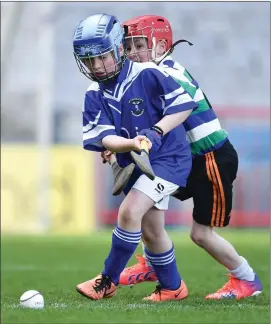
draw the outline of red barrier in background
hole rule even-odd
[[[231,214],[230,227],[270,227],[270,212],[246,212],[237,210],[233,210]],[[184,211],[185,212],[179,211],[181,212],[175,211],[166,211],[166,225],[183,226],[190,226],[192,222],[192,212]],[[104,210],[100,213],[99,218],[100,216],[99,223],[105,225],[115,225],[117,220],[118,208],[113,210],[107,210],[109,211]]]

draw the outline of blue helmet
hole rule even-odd
[[[92,80],[101,82],[113,77],[118,74],[125,59],[125,55],[120,55],[119,47],[122,43],[124,47],[124,32],[122,26],[115,16],[104,14],[96,14],[89,17],[79,23],[74,32],[73,41],[74,55],[80,71],[86,76]],[[101,77],[96,74],[93,70],[92,60],[96,57],[100,57],[111,52],[115,60],[114,71]],[[105,70],[105,66],[103,60],[103,65]]]

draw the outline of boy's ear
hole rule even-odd
[[[157,53],[159,56],[163,55],[166,51],[167,46],[167,42],[164,40],[159,40],[159,41],[157,45]]]
[[[122,43],[121,43],[119,47],[119,51],[121,57],[122,56],[124,55],[124,47]]]

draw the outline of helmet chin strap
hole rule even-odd
[[[154,37],[152,37],[152,46],[151,57],[152,61],[156,63],[156,38]]]
[[[189,44],[190,46],[194,45],[192,43],[186,40],[179,40],[177,41],[171,46],[169,50],[164,53],[163,55],[157,58],[156,57],[154,48],[155,48],[153,45],[152,54],[152,61],[156,63],[157,64],[159,64],[164,58],[172,53],[176,45],[178,45],[180,43],[185,42]],[[154,37],[153,40],[154,38],[156,42],[156,40]]]

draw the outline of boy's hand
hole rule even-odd
[[[104,164],[110,161],[110,158],[113,153],[114,152],[112,152],[108,150],[107,150],[103,152],[101,152],[102,163],[103,162]]]
[[[152,144],[148,138],[146,136],[142,135],[140,135],[136,136],[133,140],[133,144],[134,148],[132,150],[141,152],[141,141],[145,140],[146,141],[148,142],[148,146],[149,150],[151,149],[152,145]]]
[[[154,130],[150,129],[142,129],[139,134],[141,135],[145,135],[149,140],[152,144],[152,152],[157,152],[160,147],[162,143],[162,137],[159,133]]]

